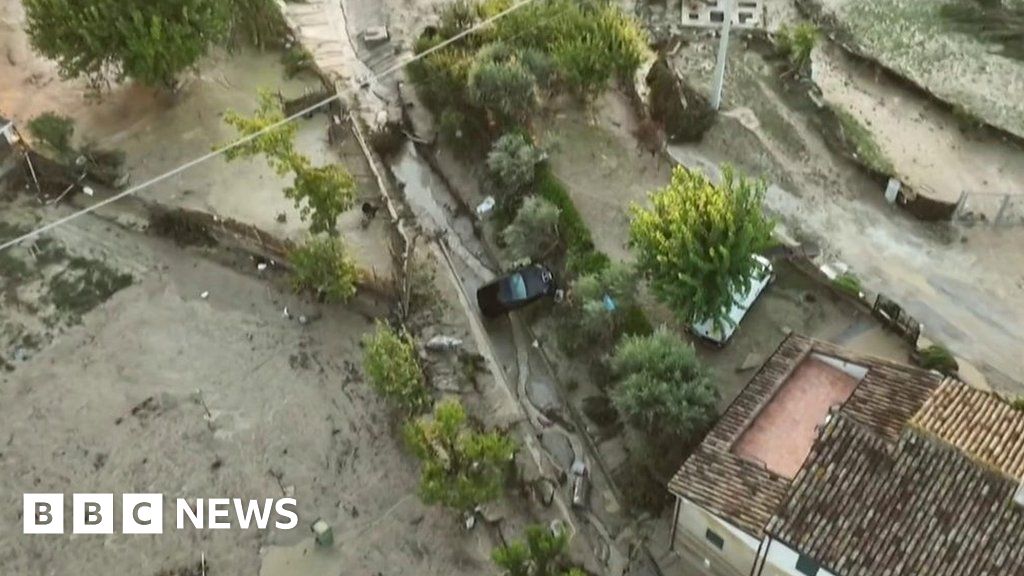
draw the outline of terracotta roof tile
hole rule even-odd
[[[956,380],[950,379],[942,384],[910,422],[911,425],[952,445],[978,461],[1016,479],[1024,479],[1024,412],[1013,409],[1010,405],[994,394],[976,389]]]
[[[1011,501],[1019,482],[993,469],[980,465],[958,449],[912,427],[907,427],[894,445],[842,412],[834,417],[821,436],[785,500],[766,529],[769,534],[814,559],[834,573],[850,576],[901,575],[957,576],[962,574],[1024,576],[1024,509]]]
[[[685,462],[669,483],[669,491],[692,501],[752,535],[760,537],[765,526],[785,497],[791,480],[771,472],[761,463],[749,461],[731,453],[732,446],[806,356],[814,352],[851,362],[868,369],[867,374],[840,409],[853,419],[874,430],[882,437],[895,441],[900,430],[941,382],[941,377],[927,371],[857,354],[834,345],[793,334],[786,338],[730,405],[699,447]]]

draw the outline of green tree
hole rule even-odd
[[[560,210],[548,200],[535,196],[525,198],[512,223],[503,230],[502,237],[511,256],[517,260],[527,258],[537,262],[550,254],[559,244],[559,226]]]
[[[569,536],[563,529],[555,532],[544,526],[533,525],[526,528],[525,540],[513,542],[495,549],[492,554],[493,562],[508,576],[581,576],[585,574],[582,570],[570,566],[565,556],[569,541]]]
[[[419,418],[405,425],[405,436],[408,446],[422,461],[420,496],[428,504],[438,503],[460,511],[472,510],[475,506],[497,499],[501,494],[508,468],[516,449],[516,443],[505,434],[494,432],[479,432],[468,426],[466,413],[458,400],[447,400],[437,405],[432,416]]]
[[[572,282],[570,291],[571,311],[563,335],[563,342],[572,353],[585,349],[601,353],[606,350],[624,333],[637,328],[634,318],[638,312],[636,300],[637,286],[636,272],[628,265],[623,263],[612,263],[595,272],[585,273]]]
[[[536,167],[543,157],[543,153],[539,150],[521,133],[510,133],[502,136],[495,142],[487,156],[487,165],[490,173],[503,191],[510,193],[517,193],[523,190],[533,183],[536,175]]]
[[[97,86],[109,78],[130,78],[144,84],[174,88],[178,74],[195,64],[211,46],[227,39],[233,18],[230,0],[24,0],[27,24],[26,29],[33,47],[42,56],[56,61],[63,77],[85,77]]]
[[[707,320],[726,321],[725,315],[734,302],[734,294],[748,290],[754,270],[753,256],[770,246],[774,223],[764,215],[761,204],[765,191],[764,181],[735,177],[730,167],[724,167],[722,183],[714,185],[701,173],[676,167],[669,186],[650,195],[651,209],[633,205],[630,240],[637,256],[637,268],[650,282],[653,293],[674,311],[683,322],[696,323]]]
[[[688,440],[711,423],[715,416],[719,395],[707,373],[700,364],[692,347],[675,334],[662,327],[649,336],[626,336],[618,344],[610,362],[611,369],[617,383],[611,394],[613,403],[629,421],[655,437]]]
[[[496,114],[501,118],[520,122],[524,121],[537,104],[536,81],[531,72],[515,58],[502,61],[489,60],[474,64],[469,73],[468,80],[468,92],[471,102]]]
[[[320,299],[327,302],[347,302],[356,294],[356,284],[360,277],[360,271],[352,258],[348,255],[344,245],[340,239],[335,238],[313,237],[290,253],[290,262],[293,268],[292,277],[293,285],[297,291],[308,291],[313,293]]]
[[[293,184],[284,190],[285,196],[292,199],[302,219],[310,221],[310,232],[336,234],[336,222],[341,213],[353,206],[355,194],[355,182],[347,170],[339,165],[313,166],[310,160],[296,150],[294,143],[296,128],[291,122],[269,129],[285,119],[280,99],[268,91],[260,91],[258,108],[252,116],[244,116],[233,111],[227,112],[224,117],[225,122],[234,127],[241,136],[259,135],[227,152],[226,156],[229,161],[262,153],[272,168],[280,175],[294,174]]]
[[[408,335],[397,332],[384,323],[378,322],[375,332],[364,337],[364,369],[374,389],[405,412],[410,414],[417,413],[429,405],[430,399],[424,380],[424,376],[418,361],[414,344]]]

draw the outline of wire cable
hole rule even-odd
[[[39,227],[31,231],[0,244],[0,251],[5,250],[78,218],[179,174],[253,140],[262,135],[277,129],[343,97],[340,92],[305,108],[281,120],[185,163],[103,200]],[[390,75],[406,66],[435,52],[489,25],[535,0],[522,0],[461,32],[370,77],[366,82],[372,83]]]

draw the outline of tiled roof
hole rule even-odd
[[[1014,478],[1024,479],[1024,412],[1013,409],[1010,405],[994,394],[976,389],[956,380],[950,379],[943,383],[910,422],[911,425],[954,446],[976,460]]]
[[[731,447],[793,371],[808,354],[816,352],[865,367],[869,371],[842,408],[850,417],[889,439],[895,440],[904,424],[917,411],[942,379],[929,372],[888,361],[859,355],[834,345],[793,334],[786,338],[727,409],[696,451],[687,459],[669,483],[669,488],[672,493],[690,500],[756,537],[760,537],[764,527],[783,500],[791,481],[770,471],[762,464],[748,461],[730,452]]]
[[[874,576],[903,575],[955,576],[964,575],[1015,576],[1024,574],[1024,509],[1011,501],[1019,481],[992,468],[979,465],[966,454],[916,428],[908,426],[894,445],[841,412],[826,427],[802,470],[794,481],[790,494],[768,526],[767,532],[793,549],[810,556],[832,572],[846,576]],[[927,412],[938,409],[933,406],[921,412],[927,421]]]

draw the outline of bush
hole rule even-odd
[[[490,173],[504,193],[518,193],[534,182],[537,164],[542,160],[543,154],[522,133],[511,133],[502,136],[495,142],[487,156],[487,165]]]
[[[776,43],[779,54],[788,60],[793,71],[799,73],[804,72],[810,66],[812,53],[818,42],[818,31],[811,22],[802,22],[791,28],[783,25],[776,34]]]
[[[73,152],[71,143],[75,128],[73,120],[68,117],[51,112],[45,112],[29,121],[28,128],[33,137],[47,146],[54,151],[63,154]]]
[[[494,432],[487,433],[476,431],[468,426],[466,413],[458,400],[448,400],[437,405],[432,416],[419,418],[405,425],[406,444],[422,462],[420,495],[424,502],[430,504],[437,503],[464,512],[496,499],[500,496],[516,447],[515,442],[505,434]]]
[[[555,532],[543,525],[527,526],[525,540],[513,542],[495,549],[492,554],[493,561],[507,576],[586,576],[583,570],[572,566],[566,556],[570,535],[564,530]]]
[[[628,265],[618,263],[605,266],[599,271],[580,275],[571,285],[571,306],[562,339],[565,349],[571,353],[577,353],[588,350],[594,354],[601,354],[623,334],[628,322],[636,322],[636,314],[643,316],[636,303],[637,277]]]
[[[290,257],[292,268],[292,281],[296,291],[308,291],[314,293],[318,299],[328,302],[346,302],[356,294],[356,284],[360,278],[360,271],[352,258],[348,255],[344,245],[340,239],[334,238],[315,237],[310,239],[305,243],[291,252]]]
[[[851,273],[847,272],[840,275],[833,279],[832,284],[839,290],[855,298],[859,298],[862,291],[862,287],[859,279]]]
[[[530,72],[520,63],[514,60],[502,62],[484,62],[474,65],[469,74],[468,81],[468,92],[471,102],[496,114],[504,121],[523,122],[534,109],[537,101],[535,80]]]
[[[301,73],[305,72],[316,71],[316,65],[311,53],[299,45],[294,45],[282,54],[281,58],[285,68],[286,75],[290,78],[294,77]]]
[[[534,196],[530,196],[525,199],[511,224],[503,230],[502,237],[513,260],[529,259],[533,261],[541,261],[559,246],[559,228],[560,212],[558,208],[545,199]]]
[[[694,142],[700,140],[714,122],[715,114],[705,96],[682,81],[672,70],[665,58],[659,58],[652,67],[646,80],[650,88],[648,99],[652,119],[664,126],[665,135],[674,142]]]
[[[1024,397],[1018,397],[1010,402],[1010,406],[1015,410],[1024,412]]]
[[[939,345],[932,345],[918,352],[918,362],[921,367],[930,370],[936,370],[944,374],[951,375],[955,374],[958,370],[959,366],[955,358],[949,350]]]
[[[692,347],[675,334],[662,327],[649,336],[629,336],[621,339],[609,363],[617,382],[612,392],[612,399],[616,406],[630,422],[656,438],[673,438],[686,442],[707,428],[715,417],[719,395],[705,370],[700,364]]]
[[[406,413],[414,415],[430,404],[430,400],[428,392],[424,384],[424,376],[418,361],[414,344],[407,335],[398,333],[385,324],[379,322],[374,333],[366,336],[363,341],[364,347],[364,368],[372,387],[394,405]]]

